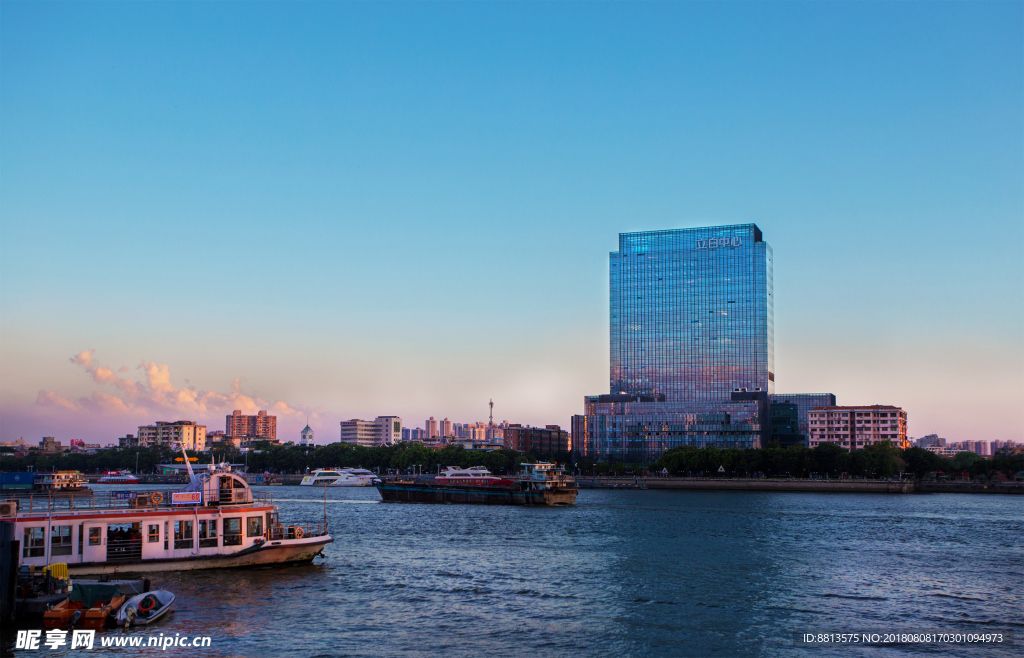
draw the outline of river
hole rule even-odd
[[[375,489],[327,489],[297,487],[255,487],[273,495],[285,521],[328,518],[335,541],[313,566],[156,574],[153,582],[177,594],[176,610],[164,622],[127,633],[209,635],[212,646],[202,650],[169,649],[159,654],[241,656],[481,656],[844,655],[875,655],[881,649],[868,647],[796,647],[795,631],[1023,631],[1024,517],[1019,497],[974,495],[884,495],[582,490],[574,508],[541,508],[382,504]],[[1023,635],[1015,647],[903,646],[884,649],[886,655],[1019,655]],[[46,655],[80,655],[80,651],[42,650]]]

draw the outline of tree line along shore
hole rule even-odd
[[[523,462],[556,461],[583,475],[639,475],[643,473],[682,476],[771,477],[843,477],[888,478],[899,476],[920,478],[968,476],[973,479],[1013,479],[1024,470],[1024,451],[1003,451],[988,459],[966,451],[948,458],[917,447],[904,450],[885,442],[852,452],[830,443],[811,449],[797,445],[784,448],[773,445],[758,449],[729,449],[681,447],[668,450],[652,463],[645,464],[622,461],[596,461],[565,452],[552,454],[520,453],[512,450],[476,451],[451,446],[438,450],[414,443],[369,448],[341,442],[317,446],[259,444],[247,454],[235,452],[188,453],[198,465],[219,462],[244,463],[250,473],[300,473],[318,468],[362,467],[383,473],[414,470],[431,474],[440,466],[483,466],[497,474],[517,472]],[[158,464],[174,463],[182,454],[163,446],[102,450],[94,454],[68,453],[57,455],[30,454],[22,458],[0,453],[0,471],[33,471],[77,470],[87,474],[120,469],[153,474]]]

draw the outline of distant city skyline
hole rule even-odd
[[[319,444],[337,439],[340,420],[396,415],[415,427],[431,416],[473,423],[487,418],[488,399],[508,422],[569,427],[585,395],[606,390],[609,370],[608,258],[620,233],[754,222],[769,236],[774,253],[775,390],[834,393],[841,405],[894,404],[906,411],[909,437],[937,434],[951,441],[1024,440],[1017,410],[1024,391],[1024,258],[1024,4],[996,3],[760,3],[548,4],[2,3],[0,175],[0,440],[36,443],[44,436],[107,443],[156,421],[191,420],[218,429],[233,410],[275,414],[279,441],[297,441],[307,418]]]

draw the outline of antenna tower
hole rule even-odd
[[[490,399],[489,404],[490,413],[489,415],[488,438],[493,439],[494,434],[493,430],[494,426],[493,417],[493,405],[494,407],[493,399]]]

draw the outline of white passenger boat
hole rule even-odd
[[[98,484],[139,484],[139,479],[129,471],[106,471],[103,476],[97,480]]]
[[[40,567],[53,563],[67,563],[70,575],[89,574],[137,573],[311,562],[333,538],[327,532],[326,521],[285,526],[270,494],[252,491],[246,482],[225,464],[195,475],[189,465],[190,483],[179,491],[113,492],[83,496],[32,496],[0,502],[0,519],[14,521],[16,536],[21,542],[21,564]]]
[[[345,469],[318,469],[303,478],[299,485],[304,486],[356,487],[361,486],[372,486],[380,480],[373,472],[365,469],[343,468]]]
[[[333,482],[326,485],[332,487],[365,487],[372,486],[376,483],[380,482],[379,478],[373,472],[366,469],[340,469],[341,476]]]

